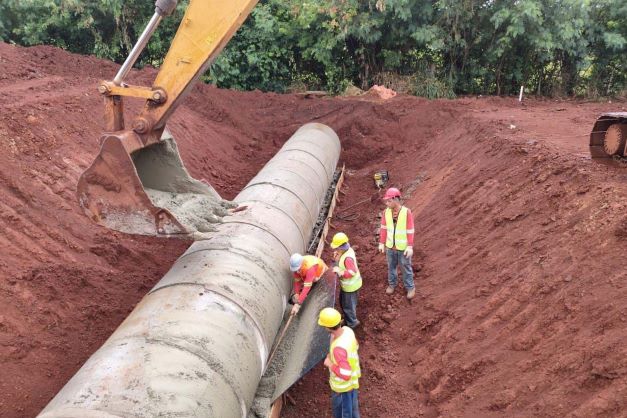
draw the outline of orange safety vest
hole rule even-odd
[[[328,266],[324,262],[324,261],[317,257],[312,255],[305,255],[303,258],[303,262],[300,269],[297,272],[297,280],[305,278],[308,270],[313,266],[317,266],[316,275],[314,282],[317,282],[327,270]]]

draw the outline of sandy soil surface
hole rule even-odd
[[[511,98],[464,98],[436,102],[401,95],[385,101],[371,97],[347,98],[305,98],[301,96],[226,91],[198,85],[169,123],[185,162],[193,176],[209,181],[224,198],[232,198],[301,124],[313,121],[329,124],[342,139],[344,161],[350,171],[334,227],[347,233],[356,249],[365,283],[360,295],[359,315],[363,325],[357,332],[364,375],[360,394],[362,417],[558,417],[623,417],[627,408],[627,277],[622,263],[627,246],[627,172],[623,166],[593,162],[587,156],[587,136],[597,114],[606,111],[626,111],[626,103],[530,100],[521,105]],[[80,211],[74,195],[77,178],[97,153],[96,141],[101,132],[102,102],[95,89],[98,80],[115,75],[115,64],[46,47],[22,48],[0,43],[0,278],[0,417],[31,417],[37,414],[108,336],[189,244],[183,241],[127,236],[93,225]],[[371,176],[378,169],[388,169],[392,184],[401,188],[415,216],[417,235],[415,265],[418,296],[410,305],[400,287],[391,297],[385,295],[386,269],[384,258],[376,253],[376,236],[382,204]],[[320,365],[288,392],[298,402],[283,409],[286,417],[331,417],[326,373]],[[156,71],[148,69],[132,74],[133,83],[149,84]]]

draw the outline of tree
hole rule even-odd
[[[290,41],[290,29],[288,25],[287,9],[277,0],[260,4],[253,10],[250,17],[221,54],[211,68],[209,79],[221,87],[227,87],[248,90],[257,88],[266,91],[285,91],[290,83],[294,65],[294,55],[292,50],[286,47]]]
[[[585,73],[588,83],[588,94],[593,96],[600,95],[625,95],[627,87],[627,3],[608,0],[598,0],[589,4],[590,10],[590,17],[589,24],[586,30],[586,37],[590,43],[589,67]]]
[[[398,78],[414,80],[414,92],[430,97],[450,97],[454,94],[514,94],[523,85],[541,95],[624,95],[627,81],[627,3],[613,0],[261,0],[241,29],[236,34],[204,78],[222,87],[284,91],[295,83],[340,92],[350,83],[367,89],[374,81]],[[92,54],[122,63],[155,9],[151,1],[141,0],[3,0],[0,4],[0,39],[24,45],[50,44],[83,54]],[[165,56],[188,1],[182,0],[174,15],[163,21],[140,58],[139,64],[159,65]]]

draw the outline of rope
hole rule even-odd
[[[335,217],[339,220],[343,221],[350,222],[357,220],[360,216],[360,213],[354,212],[352,213],[345,213],[337,214]]]

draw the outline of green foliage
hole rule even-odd
[[[607,0],[600,0],[590,3],[590,14],[591,18],[586,29],[586,37],[590,43],[590,50],[596,52],[587,56],[590,65],[585,74],[587,81],[585,85],[587,89],[586,94],[591,96],[604,95],[624,95],[627,88],[627,4],[623,2],[618,2]]]
[[[444,81],[435,77],[421,74],[416,77],[415,88],[415,95],[431,99],[439,99],[443,98],[450,99],[455,98],[455,94],[450,84],[448,84]]]
[[[291,82],[291,71],[293,67],[294,56],[291,50],[284,47],[289,40],[288,29],[281,19],[286,11],[276,4],[259,4],[252,12],[247,22],[229,44],[228,48],[219,56],[211,68],[209,80],[221,87],[227,87],[245,90],[258,89],[266,91],[285,91]]]
[[[261,0],[248,19],[213,65],[205,78],[223,87],[285,91],[289,89],[325,89],[338,93],[351,84],[367,89],[385,73],[414,80],[415,92],[426,97],[451,97],[455,94],[515,94],[522,85],[539,95],[622,95],[627,88],[627,2],[618,0],[266,0]],[[24,45],[47,44],[122,62],[153,12],[154,5],[147,0],[1,0],[0,5],[0,39]],[[175,15],[164,20],[142,56],[140,63],[160,64],[188,1],[181,1]]]
[[[154,4],[143,0],[3,0],[0,10],[0,40],[9,41],[24,45],[48,44],[82,54],[90,54],[120,62],[124,60],[154,11]],[[142,62],[156,64],[160,63],[172,37],[176,30],[177,21],[182,17],[187,1],[183,1],[178,6],[173,18],[167,19],[156,32],[142,57]]]

